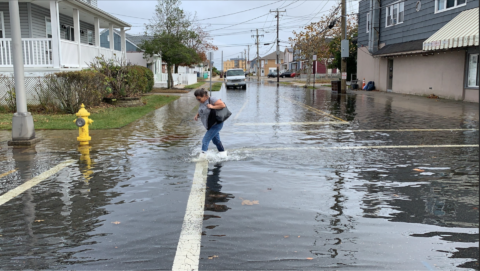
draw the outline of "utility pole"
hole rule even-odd
[[[257,72],[257,79],[259,82],[260,78],[260,69],[259,64],[260,60],[259,55],[259,36],[263,37],[265,35],[259,35],[258,33],[258,29],[256,29],[256,35],[252,35],[252,37],[256,37],[256,43],[255,43],[257,47],[257,56],[256,61],[257,69],[256,74]]]
[[[280,43],[279,36],[279,13],[282,12],[286,12],[286,10],[280,11],[279,11],[277,7],[277,9],[273,11],[271,9],[270,12],[275,12],[278,14],[276,15],[277,21],[277,38],[276,42],[277,42],[276,52],[276,56],[277,72],[277,86],[279,83],[279,64],[280,66],[279,59],[279,41]],[[346,0],[342,0],[344,1]]]
[[[8,141],[8,145],[29,145],[37,140],[35,137],[34,121],[30,112],[28,112],[24,76],[24,66],[22,49],[21,30],[19,6],[18,0],[10,0],[9,5],[12,49],[13,67],[15,83],[16,107],[17,112],[13,114],[12,123],[12,141]]]
[[[223,54],[223,49],[221,52],[222,69],[222,74],[225,72],[224,69]]]
[[[347,40],[347,35],[346,26],[347,28],[346,19],[346,0],[342,0],[341,15],[341,35],[342,39]],[[345,76],[345,80],[343,75],[346,74],[347,66],[346,58],[342,56],[341,61],[341,72],[342,76],[341,83],[341,93],[346,93],[346,78]]]
[[[248,51],[247,58],[247,62],[248,70],[250,70],[249,62],[249,58],[250,52],[249,53],[250,47],[250,45],[247,45]],[[249,71],[248,72],[249,74]]]
[[[246,61],[246,49],[244,49],[244,54],[245,52],[244,57],[244,61],[245,73],[246,71],[247,66]]]

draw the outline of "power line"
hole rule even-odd
[[[265,14],[255,18],[242,22],[241,22],[236,25],[240,24],[254,20],[265,16],[269,14],[268,13],[266,14]],[[232,26],[230,26],[225,27],[212,30],[207,30],[210,31],[215,31],[231,27]],[[233,26],[235,25],[231,25]]]
[[[284,0],[280,0],[273,3],[271,3],[254,8],[249,9],[237,12],[232,13],[219,16],[207,18],[202,19],[198,20],[195,20],[196,22],[201,21],[213,19],[237,14],[252,10],[256,9],[270,5],[275,4]]]

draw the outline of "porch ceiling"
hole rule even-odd
[[[73,0],[64,0],[59,2],[59,12],[64,15],[72,17],[74,7],[80,11],[80,20],[94,25],[94,17],[98,17],[100,22],[100,28],[108,28],[111,22],[115,28],[126,27],[131,27],[131,25],[115,17],[100,9],[85,3],[79,1]],[[20,2],[30,2],[36,5],[49,9],[50,7],[50,1],[40,0],[28,0]]]

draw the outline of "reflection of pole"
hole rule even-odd
[[[257,79],[259,82],[260,78],[260,74],[259,61],[260,63],[259,54],[259,40],[258,29],[256,29],[256,37],[257,53],[257,62],[256,60],[257,68]]]
[[[342,0],[341,17],[341,40],[345,39],[346,40],[347,40],[346,35],[347,34],[346,29],[346,0]],[[346,93],[346,79],[343,78],[343,74],[346,73],[347,67],[346,58],[341,57],[341,71],[342,75],[341,84],[341,93]]]

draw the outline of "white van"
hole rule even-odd
[[[246,87],[245,72],[241,69],[228,69],[225,75],[225,81],[226,87],[227,89],[231,87],[241,87],[242,89],[246,89]]]

